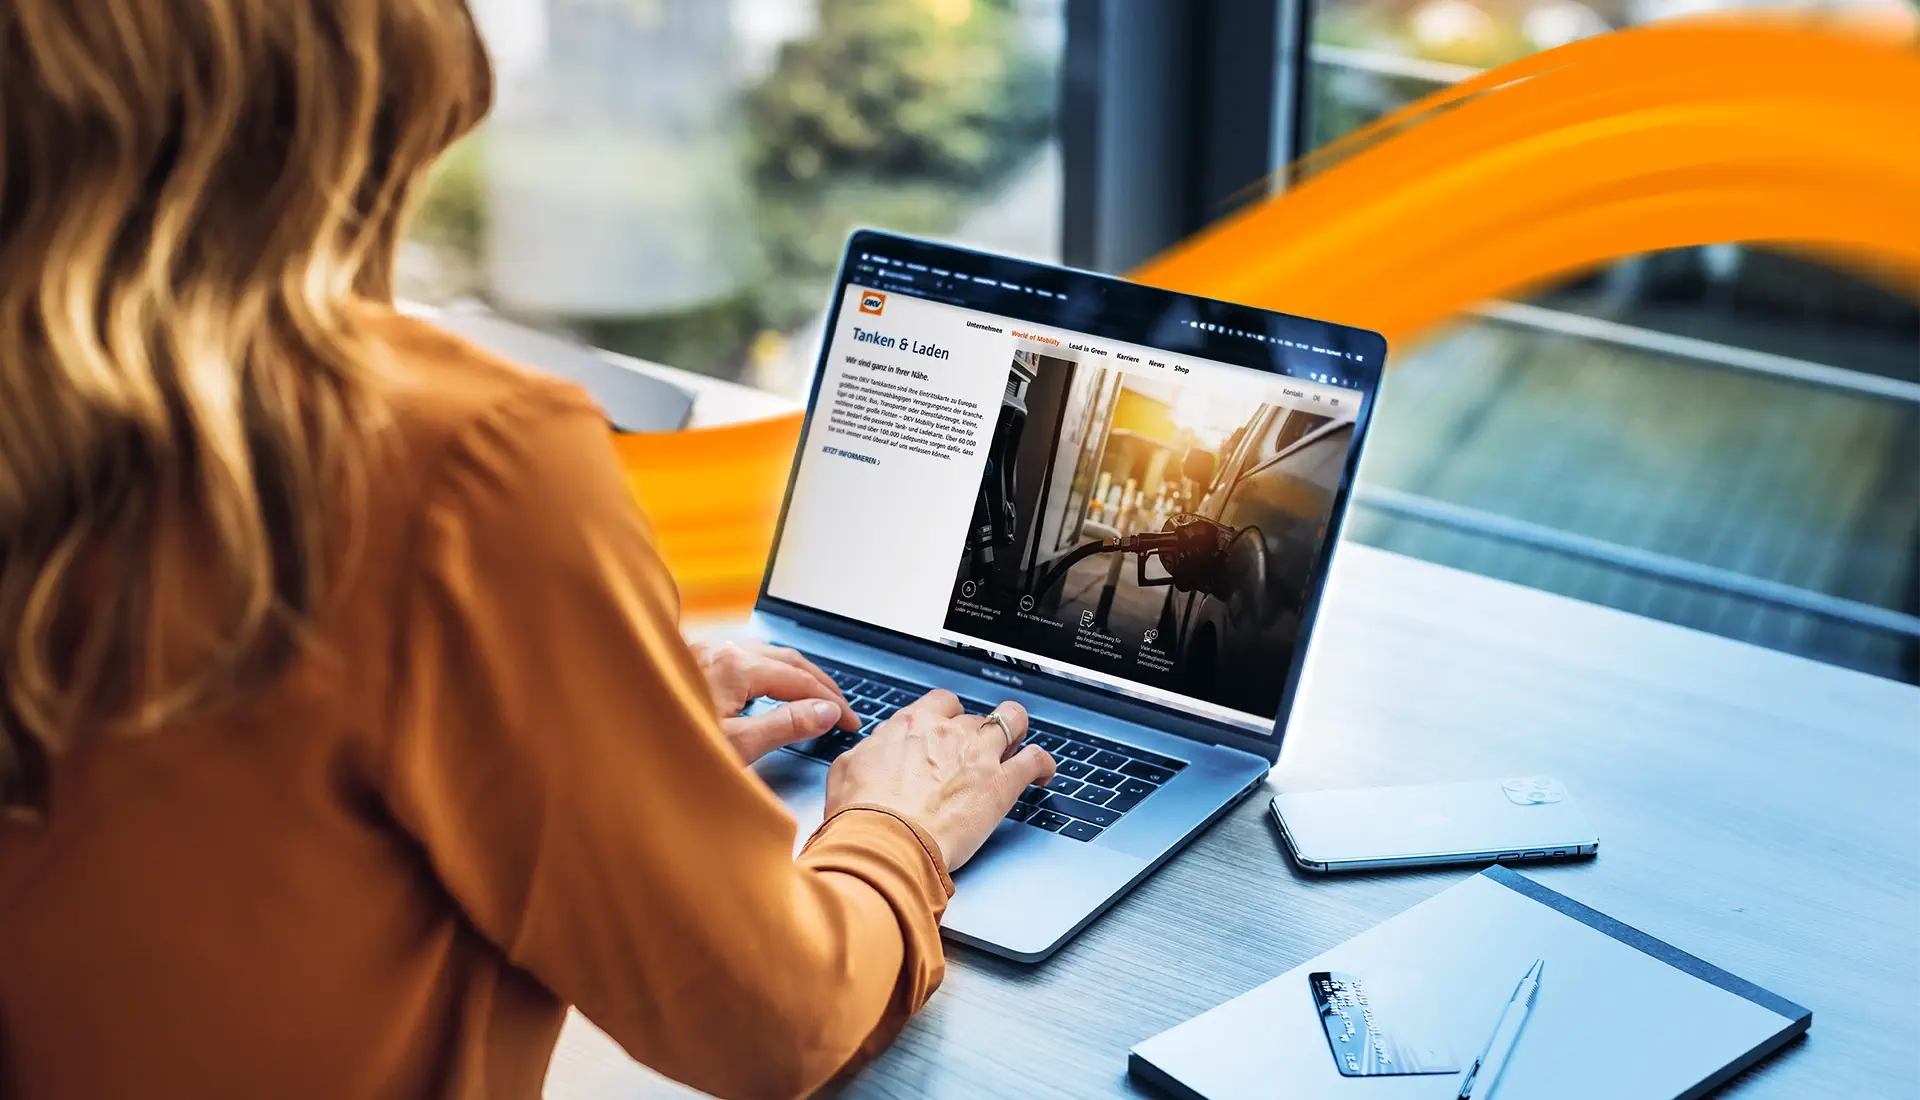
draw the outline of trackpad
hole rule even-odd
[[[1039,958],[1058,946],[1088,915],[1144,871],[1146,860],[1097,845],[1078,841],[1012,821],[1003,821],[977,855],[955,875],[956,892],[943,921],[943,928],[958,938],[1019,957]],[[753,767],[794,814],[797,822],[796,855],[820,824],[824,814],[826,766],[789,752],[774,752]]]
[[[1029,962],[1049,954],[1109,899],[1122,891],[1148,867],[1145,860],[1094,844],[1075,840],[1013,821],[1003,821],[981,850],[955,877],[956,892],[941,925],[957,938]]]

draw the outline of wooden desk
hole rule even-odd
[[[1812,1009],[1812,1033],[1732,1084],[1723,1095],[1743,1098],[1916,1097],[1911,1059],[1920,1048],[1920,689],[1350,544],[1340,551],[1294,728],[1273,781],[1289,790],[1550,773],[1566,782],[1602,831],[1601,857],[1590,863],[1528,871],[1550,886]],[[1467,871],[1311,877],[1290,870],[1260,795],[1237,809],[1047,963],[1030,969],[950,944],[947,983],[892,1050],[844,1089],[850,1097],[1105,1097],[1137,1094],[1124,1075],[1129,1045],[1252,987],[1445,888]],[[552,1100],[692,1096],[631,1064],[617,1048],[577,1017],[561,1040],[547,1091]]]

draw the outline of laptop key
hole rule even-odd
[[[1098,752],[1104,752],[1161,768],[1171,773],[1177,773],[1187,766],[1184,762],[1109,740],[1098,736],[1074,731],[1070,739],[1086,744]],[[1118,764],[1102,762],[1098,765],[1113,770],[1123,770]]]
[[[1072,819],[1063,815],[1043,809],[1037,809],[1027,820],[1027,824],[1047,830],[1056,832],[1069,823]]]
[[[1067,795],[1073,795],[1082,788],[1083,784],[1077,780],[1061,775],[1057,775],[1045,785],[1047,790]]]
[[[1186,763],[1153,753],[1128,747],[1121,750],[1137,762],[1160,768],[1170,773],[1178,773],[1186,767]]]
[[[1103,833],[1102,829],[1082,820],[1074,820],[1061,827],[1059,831],[1061,835],[1082,841],[1091,841]]]
[[[1015,821],[1027,821],[1035,811],[1035,807],[1030,803],[1023,801],[1017,801],[1006,816]]]
[[[1151,753],[1098,736],[1035,723],[1027,739],[1055,756],[1060,774],[1085,782],[1102,772],[1118,772],[1125,778],[1112,796],[1104,799],[1109,809],[1127,810],[1187,766],[1184,762]],[[870,734],[899,708],[918,700],[926,688],[889,681],[837,667],[834,663],[813,658],[841,690],[863,722],[860,731],[832,731],[818,739],[789,747],[794,751],[824,761],[831,761]],[[961,698],[963,709],[970,714],[989,714],[993,705],[977,699]],[[1021,800],[1029,805],[1047,793],[1041,788],[1029,788]],[[773,700],[755,700],[748,713],[758,713],[777,705]],[[1076,796],[1108,789],[1104,784],[1078,786]]]
[[[815,740],[807,754],[830,762],[859,742],[859,735],[848,731],[835,730]]]
[[[1076,818],[1103,827],[1110,825],[1119,819],[1120,813],[1108,807],[1097,805],[1059,794],[1050,794],[1042,804],[1044,809]]]
[[[1116,792],[1104,788],[1090,785],[1084,785],[1077,791],[1060,793],[1068,793],[1079,799],[1097,804],[1107,804],[1114,796]]]
[[[1086,744],[1097,751],[1104,751],[1131,754],[1133,750],[1116,742],[1098,736],[1075,731],[1071,736],[1075,740]]]
[[[1111,789],[1117,788],[1125,781],[1125,777],[1116,772],[1105,770],[1097,770],[1087,777],[1087,783]]]
[[[1110,796],[1104,803],[1105,807],[1119,813],[1124,813],[1135,807],[1145,796],[1141,794],[1130,794],[1122,791],[1120,792],[1109,792]]]
[[[1127,764],[1120,770],[1126,775],[1156,784],[1164,784],[1173,777],[1173,770],[1154,764],[1137,760]]]

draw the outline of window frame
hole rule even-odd
[[[1063,174],[1062,254],[1067,265],[1114,275],[1130,268],[1287,183],[1285,167],[1296,160],[1306,134],[1312,5],[1308,0],[1068,0],[1059,119]]]

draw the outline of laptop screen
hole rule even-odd
[[[1386,350],[1372,333],[899,238],[860,233],[846,258],[765,595],[1018,670],[1066,680],[1257,735],[1268,735],[1290,694]]]

